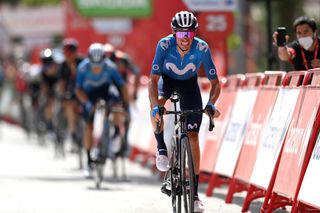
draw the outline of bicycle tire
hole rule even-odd
[[[194,169],[192,156],[191,149],[189,141],[189,138],[185,136],[181,138],[181,169],[181,181],[182,191],[184,212],[187,213],[193,213],[194,211]]]
[[[171,191],[171,195],[172,207],[173,213],[181,213],[181,190],[179,180],[180,179],[178,175],[179,175],[178,170],[179,172],[180,166],[178,160],[178,151],[176,146],[172,146],[175,148],[172,150],[172,154],[170,164],[170,171],[169,169],[170,175]],[[172,141],[175,142],[175,141],[176,140]]]

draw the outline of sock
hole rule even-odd
[[[92,151],[88,150],[87,151],[87,155],[88,165],[90,165],[92,161],[90,153]]]
[[[117,137],[120,133],[120,128],[117,126],[115,126],[115,129],[113,138]]]
[[[195,175],[194,186],[195,190],[194,195],[195,200],[198,200],[199,199],[198,194],[198,187],[199,179],[199,175]]]
[[[166,155],[167,157],[167,148],[165,142],[164,143],[163,131],[159,133],[154,133],[157,141],[157,148],[160,156],[161,155]]]

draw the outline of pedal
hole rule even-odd
[[[171,190],[170,190],[166,188],[167,184],[165,183],[164,183],[161,188],[161,192],[169,196],[170,198],[171,194]]]

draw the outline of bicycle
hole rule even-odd
[[[114,127],[111,116],[115,112],[121,112],[119,113],[125,112],[122,106],[115,106],[108,104],[103,100],[99,100],[96,105],[96,109],[94,115],[93,131],[93,135],[96,147],[96,148],[93,152],[93,172],[95,184],[97,189],[100,189],[103,179],[104,175],[103,175],[105,163],[107,158],[111,158],[114,165],[113,172],[114,170],[114,177],[116,177],[116,172],[115,165],[116,163],[115,158],[123,148],[123,143],[124,139],[122,133],[116,133]],[[125,168],[123,164],[123,174],[125,174]],[[115,139],[120,137],[119,141]]]
[[[195,113],[203,113],[207,112],[209,116],[210,120],[209,127],[210,132],[214,127],[213,112],[205,109],[191,110],[177,110],[177,102],[179,101],[179,97],[175,94],[169,98],[174,104],[174,111],[165,111],[164,109],[160,110],[161,119],[162,121],[162,115],[167,115],[172,114],[176,117],[174,119],[175,129],[175,133],[172,139],[172,152],[170,158],[170,168],[165,174],[164,178],[164,182],[161,188],[161,192],[171,197],[173,213],[181,213],[182,209],[181,207],[182,203],[181,197],[183,197],[183,208],[185,213],[194,213],[194,185],[195,177],[193,161],[189,138],[187,134],[187,122],[186,122],[188,115]],[[158,121],[156,131],[159,131],[160,129],[161,122]]]

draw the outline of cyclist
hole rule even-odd
[[[152,63],[152,68],[148,87],[151,110],[151,118],[154,131],[156,128],[156,122],[160,121],[159,111],[174,91],[178,93],[180,97],[180,108],[183,110],[202,109],[202,100],[197,78],[197,72],[202,62],[211,85],[210,96],[206,106],[206,110],[214,110],[217,116],[219,113],[214,105],[220,93],[220,85],[215,66],[213,62],[208,44],[204,41],[196,37],[196,31],[198,27],[198,22],[193,13],[186,11],[180,11],[174,15],[171,22],[172,34],[163,38],[158,42],[154,59]],[[188,117],[187,124],[187,129],[190,140],[192,153],[195,169],[195,195],[194,212],[204,212],[204,207],[198,196],[199,167],[200,159],[200,154],[198,134],[202,119],[202,114],[193,114]],[[159,134],[155,132],[155,137],[157,141],[156,167],[161,171],[167,171],[169,168],[169,160],[167,154],[167,148],[163,136],[163,127]]]
[[[90,45],[88,52],[88,57],[82,61],[79,65],[77,69],[76,88],[76,94],[83,106],[83,115],[86,122],[85,126],[84,139],[84,145],[87,152],[87,167],[85,170],[85,176],[90,178],[92,169],[92,159],[90,155],[91,150],[93,147],[93,139],[92,135],[93,131],[93,116],[94,106],[95,102],[99,99],[104,99],[107,103],[114,102],[120,103],[118,102],[122,101],[125,106],[128,107],[128,96],[124,81],[120,74],[118,72],[115,65],[109,60],[105,58],[104,46],[99,43],[94,43]],[[121,100],[120,96],[116,96],[108,90],[113,84],[117,85],[120,89],[123,99]]]
[[[105,49],[106,55],[109,58],[116,64],[119,71],[125,81],[125,83],[128,87],[129,73],[133,74],[134,78],[134,79],[131,98],[132,96],[134,101],[137,99],[137,93],[139,85],[140,75],[140,71],[138,67],[133,63],[128,54],[120,50],[116,50],[112,44],[108,43],[104,45]],[[126,116],[125,123],[125,132],[124,141],[125,143],[124,150],[127,150],[128,146],[128,131],[130,123],[130,112],[128,112],[129,116]]]
[[[53,131],[52,119],[53,117],[53,106],[54,102],[56,85],[58,81],[58,65],[54,60],[53,56],[53,52],[51,49],[47,48],[43,50],[42,50],[40,54],[41,62],[41,73],[42,77],[41,92],[43,96],[46,100],[45,109],[45,117],[47,128],[47,130],[52,131]]]
[[[68,124],[68,131],[71,136],[73,144],[76,142],[76,132],[77,113],[77,109],[78,105],[77,100],[75,93],[76,77],[76,68],[84,58],[78,57],[78,41],[72,38],[67,38],[63,40],[63,52],[65,58],[61,65],[59,69],[59,90],[61,96],[62,94],[64,108],[64,112],[66,116]]]

